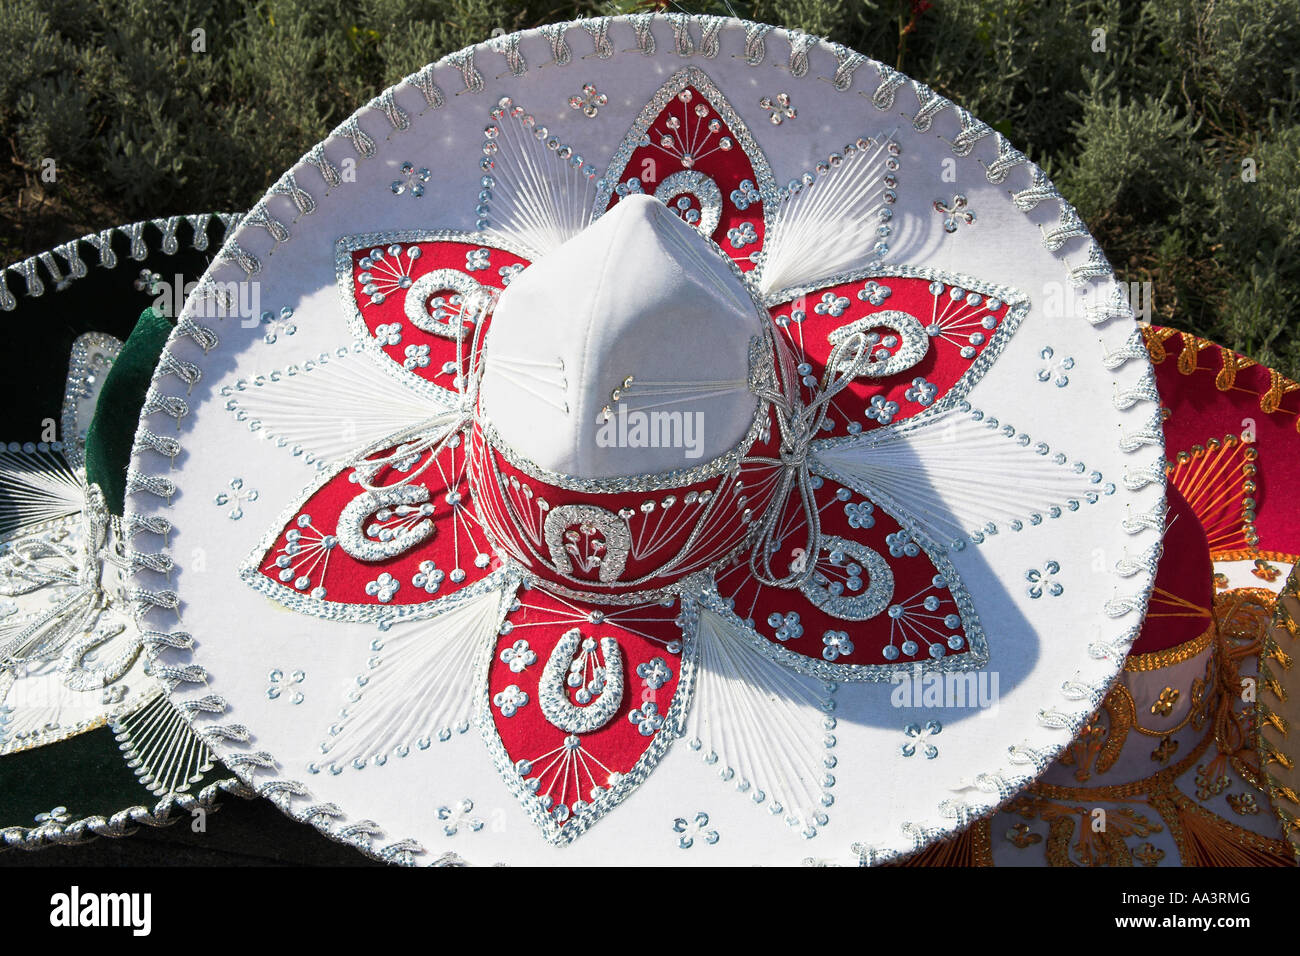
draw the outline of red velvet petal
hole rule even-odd
[[[907,348],[907,338],[886,323],[891,312],[902,312],[916,321],[904,323],[908,328],[925,330],[917,344],[925,350],[916,361],[884,377],[857,376],[835,400],[828,421],[835,426],[818,437],[849,434],[851,424],[865,431],[912,417],[944,397],[978,362],[1002,338],[1011,335],[1019,318],[1018,303],[997,299],[995,308],[988,308],[989,296],[939,279],[876,275],[815,290],[770,309],[781,339],[792,348],[798,363],[806,363],[803,374],[819,384],[833,345],[831,337],[857,330],[880,336],[871,351],[879,358],[898,355]],[[806,401],[814,390],[804,383],[800,392]],[[870,316],[881,316],[881,325],[872,325]],[[1052,363],[1043,359],[1045,370]]]
[[[1270,560],[1292,561],[1300,556],[1300,523],[1294,503],[1294,490],[1300,483],[1300,385],[1241,355],[1205,340],[1166,328],[1152,327],[1145,332],[1165,413],[1164,428],[1168,458],[1176,463],[1169,479],[1178,486],[1209,532],[1211,553],[1216,560],[1238,560],[1264,555]]]
[[[340,518],[348,506],[363,493],[351,468],[336,474],[309,494],[256,564],[252,583],[293,608],[330,617],[379,617],[407,606],[437,601],[485,578],[500,566],[470,509],[463,442],[447,448],[409,484],[433,507],[432,516],[396,514],[393,506],[370,508],[358,525],[366,542],[381,540],[367,530],[377,525],[395,530],[418,527],[422,521],[432,521],[432,533],[403,552],[377,560],[363,560],[348,553],[340,542]],[[404,471],[384,465],[370,482],[376,486],[391,486],[428,460],[428,451]],[[372,456],[376,460],[391,454],[391,450]],[[376,512],[388,517],[376,520]],[[407,506],[419,510],[419,503]]]
[[[927,554],[888,514],[859,495],[847,495],[849,491],[827,479],[815,495],[823,537],[832,536],[870,549],[886,562],[893,577],[893,588],[880,612],[865,620],[848,620],[822,609],[800,590],[762,585],[753,576],[746,555],[716,575],[720,596],[734,601],[733,611],[764,637],[794,654],[837,667],[848,665],[896,665],[932,660],[931,646],[941,647],[940,657],[953,657],[970,653],[965,618],[943,576]],[[794,498],[781,519],[784,535],[772,560],[773,572],[784,576],[794,563],[806,561],[806,521]],[[861,567],[861,587],[844,591],[846,596],[860,596],[870,591],[873,581],[868,568],[848,551],[838,566],[831,561],[830,549],[824,545],[817,567],[829,582],[847,583],[850,563]],[[837,646],[825,639],[828,632],[843,633],[852,644],[852,652],[826,655]],[[891,645],[899,651],[890,658],[885,655]],[[916,644],[911,654],[905,642]]]
[[[436,271],[449,270],[449,281],[473,289],[473,284],[500,291],[515,272],[530,264],[522,256],[480,241],[478,236],[466,235],[463,240],[442,239],[411,242],[393,242],[366,236],[344,239],[348,264],[346,279],[357,309],[352,318],[356,335],[377,338],[382,352],[417,376],[453,391],[457,357],[464,367],[468,362],[469,335],[459,342],[453,332],[460,308],[452,298],[464,292],[450,285],[419,285],[420,278]],[[417,326],[407,314],[408,297],[413,290],[424,300],[420,304],[430,325],[446,327],[448,334],[436,334]]]
[[[488,741],[503,774],[549,838],[558,843],[571,839],[620,801],[682,729],[694,649],[683,641],[676,602],[625,607],[601,606],[563,599],[536,587],[519,591],[518,607],[509,614],[491,661],[487,691],[491,725],[498,739]],[[584,639],[596,639],[593,656],[584,658],[581,642],[573,655],[557,656],[559,694],[577,713],[602,707],[602,692],[585,704],[576,698],[581,689],[559,684],[575,657],[584,660],[583,680],[591,679],[595,663],[608,664],[599,642],[613,637],[622,656],[622,699],[603,724],[588,732],[554,725],[543,712],[541,683],[549,658],[564,636],[576,628]]]
[[[719,218],[708,234],[745,272],[755,267],[754,256],[761,250],[765,233],[764,204],[757,196],[769,179],[766,161],[752,143],[753,157],[747,154],[748,137],[738,135],[723,115],[732,112],[725,101],[700,74],[695,83],[683,86],[671,82],[668,88],[676,90],[650,125],[636,124],[628,137],[636,145],[622,169],[611,169],[607,175],[618,178],[618,191],[624,194],[630,179],[635,191],[655,194],[675,212],[700,227],[714,214]],[[693,187],[689,180],[699,176],[708,178]],[[618,192],[610,198],[609,207],[620,199]]]
[[[1181,644],[1199,637],[1211,623],[1213,599],[1212,564],[1205,532],[1188,503],[1171,484],[1167,489],[1168,512],[1163,554],[1159,563],[1153,591],[1139,637],[1130,650],[1130,655],[1147,654]]]

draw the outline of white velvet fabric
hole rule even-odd
[[[486,416],[512,450],[549,470],[588,479],[652,474],[702,464],[728,451],[744,437],[754,419],[758,399],[748,390],[750,339],[761,334],[760,315],[741,280],[699,233],[652,196],[630,196],[573,239],[526,269],[503,291],[486,337],[481,402]],[[631,374],[634,390],[625,403],[632,426],[617,427],[619,406],[610,393]],[[636,415],[644,415],[645,437],[660,447],[643,446],[634,429]],[[650,382],[674,384],[647,395],[641,391]],[[617,418],[602,431],[603,410],[608,406]],[[563,363],[562,376],[548,364]]]

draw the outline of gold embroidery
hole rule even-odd
[[[1133,851],[1133,855],[1143,866],[1152,867],[1156,866],[1165,857],[1165,851],[1157,848],[1152,843],[1144,843],[1138,850]]]
[[[1300,390],[1300,384],[1287,379],[1275,370],[1270,369],[1268,390],[1261,395],[1260,406],[1261,411],[1267,414],[1272,414],[1280,409],[1283,398],[1289,393]]]
[[[1150,709],[1153,716],[1169,716],[1180,696],[1180,691],[1167,685],[1160,693]]]
[[[1017,847],[1023,849],[1042,841],[1042,836],[1031,831],[1028,823],[1020,822],[1013,825],[1006,835],[1006,839],[1011,842]]]
[[[1212,347],[1213,343],[1207,339],[1191,335],[1185,332],[1181,334],[1183,346],[1178,359],[1178,371],[1184,375],[1190,375],[1198,370],[1199,353],[1204,349]]]
[[[1215,384],[1219,391],[1224,392],[1231,390],[1234,386],[1238,371],[1248,368],[1257,364],[1255,361],[1232,351],[1220,347],[1220,352],[1223,364],[1222,370],[1216,375]]]
[[[1292,669],[1291,658],[1284,648],[1293,649],[1293,642],[1300,637],[1300,564],[1291,571],[1276,601],[1275,614],[1270,624],[1260,661],[1259,678],[1261,691],[1257,705],[1261,714],[1283,712],[1295,718],[1297,702],[1289,699],[1286,672]],[[1272,806],[1296,860],[1300,862],[1300,817],[1296,814],[1300,805],[1300,776],[1296,772],[1294,754],[1295,738],[1288,735],[1275,724],[1262,721],[1256,739],[1260,761],[1260,777],[1270,797]]]
[[[1087,806],[1069,806],[1030,796],[1021,796],[1008,805],[1007,810],[1026,820],[1041,819],[1049,825],[1046,856],[1050,866],[1074,866],[1071,853],[1085,866],[1133,866],[1133,853],[1125,842],[1129,838],[1142,838],[1163,830],[1162,824],[1131,807],[1099,808]],[[1078,834],[1075,840],[1076,822],[1078,826]]]
[[[1173,740],[1171,736],[1164,736],[1151,754],[1151,759],[1162,765],[1166,764],[1177,750],[1179,745],[1178,741]]]
[[[1153,364],[1162,364],[1167,357],[1167,352],[1163,343],[1178,332],[1168,327],[1142,326],[1141,329],[1144,342],[1151,360]]]
[[[1281,575],[1281,569],[1269,564],[1265,559],[1256,559],[1251,573],[1258,578],[1271,583],[1275,581]]]
[[[1244,829],[1200,805],[1197,799],[1212,799],[1231,787],[1233,771],[1250,787],[1261,786],[1260,755],[1254,750],[1254,711],[1242,698],[1241,664],[1251,659],[1275,660],[1264,637],[1278,599],[1265,588],[1243,588],[1216,594],[1214,612],[1220,636],[1211,645],[1205,677],[1191,682],[1189,715],[1182,725],[1205,731],[1179,760],[1171,731],[1158,733],[1134,724],[1129,728],[1161,738],[1151,756],[1161,768],[1147,778],[1122,784],[1070,788],[1037,782],[1006,808],[1026,820],[1043,819],[1050,827],[1045,853],[1049,865],[1072,865],[1075,858],[1089,865],[1131,865],[1153,855],[1140,846],[1131,851],[1124,840],[1143,836],[1142,827],[1161,826],[1140,813],[1142,807],[1151,808],[1173,838],[1183,865],[1287,865],[1294,862],[1287,844]],[[1102,709],[1111,719],[1111,734],[1115,733],[1115,714],[1125,714],[1133,698],[1123,683],[1114,686]],[[1091,811],[1100,801],[1129,805],[1107,813],[1108,838],[1091,832]],[[1234,811],[1248,816],[1255,798],[1249,791],[1227,797]],[[1197,798],[1178,790],[1176,783],[1191,771]],[[1265,758],[1278,767],[1291,758],[1274,747]],[[1300,838],[1300,818],[1289,810],[1289,837]],[[1296,595],[1296,613],[1300,616],[1300,595]],[[1298,798],[1290,806],[1300,807]]]
[[[1209,647],[1215,635],[1216,626],[1212,623],[1199,637],[1179,645],[1142,655],[1129,655],[1124,664],[1124,670],[1130,672],[1143,672],[1161,669],[1192,659]]]
[[[1254,795],[1248,792],[1244,792],[1240,794],[1229,794],[1226,801],[1234,812],[1240,815],[1257,815],[1260,811]]]
[[[1169,480],[1186,500],[1205,531],[1212,556],[1225,551],[1237,551],[1256,547],[1258,540],[1255,524],[1255,499],[1258,450],[1254,444],[1242,441],[1238,435],[1229,434],[1220,439],[1215,437],[1176,454],[1166,465]]]

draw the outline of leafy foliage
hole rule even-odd
[[[800,28],[861,50],[918,77],[998,128],[1048,171],[1093,227],[1122,279],[1154,283],[1153,319],[1203,334],[1300,377],[1300,67],[1300,0],[816,0],[681,0],[673,9],[722,13]],[[651,9],[647,0],[584,0],[556,5],[532,0],[192,0],[166,5],[140,0],[9,0],[0,23],[0,122],[12,157],[0,179],[0,258],[11,261],[93,228],[142,216],[249,207],[283,169],[379,90],[427,62],[491,35],[566,18]],[[55,157],[59,181],[41,182],[40,163]]]

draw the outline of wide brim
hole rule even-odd
[[[812,830],[821,855],[857,860],[862,845],[882,860],[934,842],[1002,802],[1048,767],[1105,694],[1142,622],[1161,528],[1162,450],[1146,354],[1103,254],[1045,176],[1003,138],[935,93],[851,51],[794,32],[710,17],[646,15],[567,24],[510,36],[457,53],[382,94],[286,174],[232,239],[181,317],[214,330],[218,343],[181,332],[167,346],[187,380],[161,369],[154,388],[187,402],[187,415],[146,414],[142,429],[178,431],[184,453],[172,460],[142,451],[133,464],[166,494],[132,496],[133,515],[166,518],[172,531],[164,550],[177,562],[171,581],[141,571],[141,586],[176,588],[194,648],[163,655],[182,677],[174,699],[205,703],[194,719],[246,782],[297,818],[384,858],[413,863],[460,855],[476,862],[800,862]],[[355,300],[340,299],[335,268],[340,238],[372,233],[377,244],[426,241],[431,229],[475,232],[484,127],[499,96],[511,95],[590,161],[619,155],[626,133],[680,69],[702,70],[770,162],[774,182],[791,181],[861,135],[894,136],[903,148],[888,266],[934,272],[1025,290],[1025,317],[951,402],[957,437],[1002,432],[1033,461],[1035,442],[1106,491],[1079,495],[1053,517],[1006,524],[959,551],[936,551],[987,635],[988,666],[970,673],[1000,676],[998,708],[896,707],[885,679],[837,682],[834,710],[824,709],[826,670],[790,668],[794,702],[774,693],[775,717],[797,725],[796,760],[816,759],[826,822],[793,827],[756,797],[765,782],[743,774],[765,732],[762,720],[733,726],[734,758],[696,739],[726,736],[726,705],[672,705],[684,738],[658,747],[620,803],[573,837],[532,811],[526,786],[510,780],[513,744],[492,742],[501,718],[485,703],[503,618],[513,613],[508,582],[483,579],[473,592],[392,614],[315,611],[306,594],[290,615],[262,589],[237,586],[282,546],[281,534],[322,481],[307,443],[282,434],[267,442],[250,433],[270,426],[240,410],[246,393],[293,378],[293,402],[305,401],[318,370],[362,358],[381,367],[374,394],[396,382],[416,401],[428,384],[385,356],[373,337],[356,336]],[[456,713],[444,743],[433,725],[413,732],[405,759],[330,765],[319,753],[357,698],[384,696],[381,645],[408,661],[453,633],[466,643],[452,658],[476,699],[467,703],[484,736]],[[720,602],[686,616],[690,642],[753,654],[754,687],[775,686],[788,663]],[[224,286],[228,302],[254,282],[266,310],[292,310],[292,337],[211,312]],[[316,403],[325,429],[375,410],[355,388],[345,408]],[[212,497],[235,482],[257,494],[236,519]],[[569,100],[590,83],[608,97],[593,118],[570,109]],[[775,124],[760,99],[788,92],[798,117]],[[410,193],[406,164],[437,169],[418,198]],[[1064,587],[1038,586],[1053,568],[1065,569]],[[703,656],[693,671],[697,682],[719,672]],[[979,508],[992,508],[988,489],[970,493]],[[939,734],[935,759],[918,736]],[[552,606],[548,627],[565,617]]]

